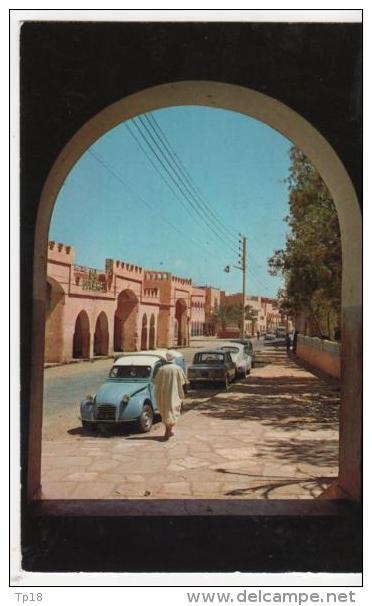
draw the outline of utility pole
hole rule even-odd
[[[244,338],[245,328],[245,303],[246,281],[246,237],[240,234],[240,248],[241,252],[240,257],[240,268],[242,272],[242,322],[241,337]]]
[[[242,273],[243,280],[242,281],[242,320],[241,337],[244,338],[245,316],[245,303],[246,281],[246,237],[239,233],[239,265],[233,266],[235,269],[239,269]],[[229,273],[231,266],[227,265],[224,269],[225,273]]]

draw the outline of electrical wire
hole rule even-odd
[[[170,142],[153,115],[150,113],[138,118],[143,124],[143,119],[147,121],[154,134],[158,139],[162,145],[165,152],[168,156],[173,167],[174,173],[178,175],[181,181],[186,189],[197,203],[201,204],[201,208],[205,207],[204,211],[208,218],[213,220],[216,229],[220,230],[223,235],[233,241],[235,246],[236,240],[236,236],[219,218],[205,198],[180,159]]]
[[[205,224],[218,240],[219,244],[223,246],[231,252],[235,252],[231,245],[225,242],[217,232],[213,226],[208,223],[198,207],[184,192],[179,184],[170,171],[165,162],[159,155],[154,147],[154,146],[135,120],[132,120],[133,124],[148,147],[156,158],[163,169],[179,191],[181,195],[186,201],[187,203],[195,213]],[[170,190],[175,194],[174,190],[170,185],[167,179],[154,162],[151,162],[158,174]],[[133,133],[127,124],[126,125],[133,136]],[[180,200],[179,194],[175,196]],[[148,160],[150,155],[146,154]],[[144,151],[142,146],[142,151]]]

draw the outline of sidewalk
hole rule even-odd
[[[207,391],[195,392],[185,401],[184,410],[177,427],[177,436],[168,441],[163,440],[163,426],[158,422],[149,434],[136,434],[131,429],[105,437],[85,434],[82,430],[66,435],[66,439],[43,443],[42,472],[43,498],[54,499],[139,499],[193,498],[224,499],[305,499],[317,497],[337,477],[338,451],[338,408],[339,396],[338,381],[316,375],[282,351],[259,351],[257,366],[247,380],[234,384],[228,392]]]

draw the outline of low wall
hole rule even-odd
[[[336,378],[340,378],[341,372],[341,348],[340,343],[326,340],[315,337],[311,337],[300,335],[298,335],[297,346],[296,352],[299,357],[313,366]]]

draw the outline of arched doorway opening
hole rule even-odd
[[[43,388],[43,359],[45,308],[46,255],[49,223],[57,195],[68,173],[79,158],[98,138],[122,122],[144,113],[167,107],[185,105],[199,105],[236,111],[262,121],[281,133],[302,150],[317,169],[330,191],[337,210],[341,230],[343,259],[342,278],[342,390],[340,441],[340,471],[338,483],[345,494],[360,499],[361,423],[361,342],[362,330],[361,215],[354,187],[339,157],[331,146],[318,131],[299,114],[278,100],[248,88],[219,82],[188,81],[165,84],[147,89],[120,100],[101,111],[82,127],[67,144],[55,162],[45,183],[40,201],[36,226],[34,250],[33,323],[33,356],[30,416],[31,435],[29,442],[28,495],[32,498],[38,491],[40,480],[40,449],[42,414],[41,407]]]
[[[65,298],[65,294],[63,288],[55,279],[48,277],[46,288],[46,310],[45,333],[45,362],[51,363],[56,362],[61,362],[63,359],[64,348],[63,329],[63,317]]]
[[[89,319],[87,314],[83,309],[78,315],[75,322],[75,328],[73,336],[73,348],[72,357],[76,359],[77,358],[89,358],[90,350],[90,334]]]
[[[126,289],[119,294],[117,302],[117,307],[114,320],[114,351],[136,351],[137,347],[137,324],[139,304],[139,300],[133,291],[129,289]]]
[[[142,319],[141,338],[141,350],[147,350],[147,316],[148,315],[144,314]]]
[[[152,314],[150,319],[149,336],[149,349],[155,349],[155,341],[156,343],[155,334],[155,318],[154,314]]]
[[[175,311],[175,315],[177,322],[177,346],[184,346],[188,343],[187,332],[187,326],[188,328],[187,319],[187,305],[184,299],[178,299],[176,302]]]
[[[94,336],[94,355],[99,356],[108,354],[109,340],[109,335],[108,320],[106,314],[102,311],[97,318]]]

